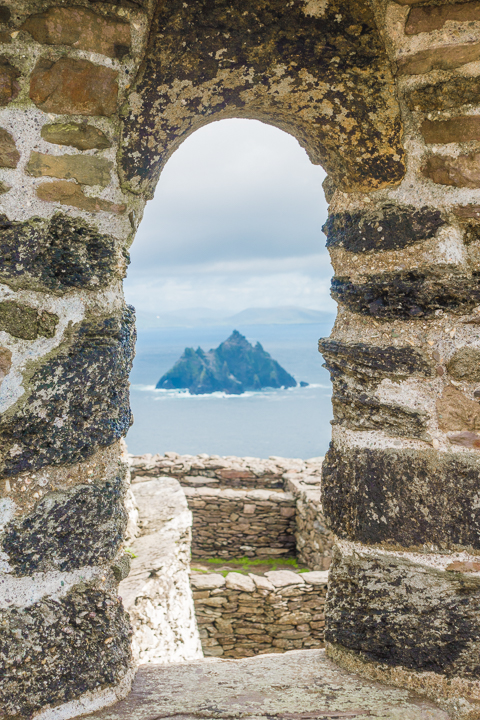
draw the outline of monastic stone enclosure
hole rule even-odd
[[[68,718],[100,708],[129,693],[133,673],[130,623],[117,591],[124,563],[126,473],[119,442],[129,427],[128,379],[135,335],[132,309],[124,305],[121,283],[128,260],[128,250],[163,166],[184,138],[206,123],[226,117],[256,118],[290,132],[329,175],[324,187],[330,206],[325,231],[333,267],[332,294],[340,306],[332,337],[319,343],[334,385],[334,422],[331,447],[323,463],[323,504],[328,524],[338,538],[332,566],[326,621],[327,652],[344,666],[436,698],[456,717],[480,718],[478,485],[480,437],[478,415],[480,339],[480,24],[478,3],[437,0],[201,0],[197,2],[142,0],[0,0],[0,322],[0,707],[4,717]]]

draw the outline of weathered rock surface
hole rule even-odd
[[[122,214],[125,210],[125,205],[121,204],[117,204],[105,199],[85,195],[81,187],[75,183],[62,180],[42,184],[37,187],[37,196],[42,200],[46,202],[57,203],[74,207],[84,210],[91,213],[104,212],[118,214]]]
[[[86,586],[81,583],[61,600],[46,598],[25,608],[0,609],[1,636],[0,643],[0,692],[2,700],[2,710],[7,716],[30,717],[42,707],[68,702],[91,690],[101,689],[107,684],[116,684],[124,678],[129,669],[131,655],[129,622],[116,593],[101,586]]]
[[[132,648],[136,662],[144,663],[168,663],[203,658],[195,617],[193,601],[189,583],[189,568],[192,518],[184,495],[177,480],[159,477],[134,484],[134,498],[138,512],[138,532],[131,545],[134,556],[131,562],[130,575],[119,585],[119,592],[130,617],[134,632]]]
[[[332,442],[323,463],[322,494],[323,509],[330,529],[339,537],[368,544],[382,543],[383,545],[406,548],[422,548],[427,537],[429,545],[439,548],[480,549],[480,508],[476,507],[480,460],[471,454],[447,453],[437,454],[434,450],[350,448],[341,448]]]
[[[17,97],[20,87],[18,80],[21,74],[19,70],[15,66],[10,63],[9,59],[4,56],[0,56],[0,106],[6,106]]]
[[[131,694],[123,701],[92,716],[88,716],[88,720],[140,720],[158,715],[184,718],[190,720],[200,715],[206,719],[238,715],[259,718],[289,718],[314,717],[319,719],[350,718],[376,720],[448,720],[448,714],[412,692],[369,681],[341,669],[327,658],[323,650],[296,650],[284,654],[233,661],[220,659],[158,668],[152,665],[140,667]]]
[[[402,58],[398,62],[398,75],[418,75],[427,73],[433,70],[450,70],[480,59],[480,44],[475,42],[469,42],[464,44],[440,45],[436,47],[426,49]]]
[[[446,120],[434,121],[428,119],[423,122],[421,128],[422,135],[427,143],[432,144],[444,144],[458,142],[468,142],[474,140],[480,140],[480,116],[461,116]],[[439,171],[434,169],[433,173],[434,175]],[[450,171],[449,176],[452,176]],[[427,167],[427,173],[429,172]]]
[[[2,455],[1,476],[5,477],[27,470],[37,469],[49,464],[55,465],[77,461],[89,457],[100,447],[106,447],[125,435],[131,423],[131,415],[126,381],[132,364],[134,335],[132,310],[128,307],[122,317],[113,316],[100,321],[83,323],[73,337],[71,345],[61,349],[57,355],[36,370],[30,378],[27,392],[13,412],[4,414],[0,427],[0,447]]]
[[[480,404],[469,398],[460,390],[452,385],[447,385],[444,389],[442,394],[438,399],[436,404],[437,410],[439,428],[445,432],[458,431],[480,431]]]
[[[113,163],[106,159],[93,156],[67,155],[54,156],[33,151],[25,170],[34,177],[47,176],[68,179],[75,179],[81,184],[106,186],[110,182]]]
[[[322,229],[327,237],[327,247],[341,247],[347,251],[356,253],[387,250],[398,250],[434,236],[439,228],[446,223],[441,216],[440,212],[426,207],[420,210],[391,204],[372,211],[355,212],[351,213],[331,214]]]
[[[12,222],[4,215],[0,217],[0,277],[3,282],[21,287],[47,288],[54,291],[64,291],[74,288],[99,289],[107,286],[115,276],[120,278],[124,276],[128,256],[117,247],[113,237],[99,232],[96,227],[79,218],[71,218],[58,212],[49,220],[34,218],[26,222]]]
[[[112,143],[110,139],[100,130],[94,126],[83,123],[69,122],[67,123],[53,123],[43,125],[41,131],[41,137],[48,142],[54,144],[70,146],[83,151],[93,149],[105,149],[110,147]]]
[[[130,25],[119,17],[111,16],[103,16],[83,7],[51,7],[46,12],[31,16],[22,24],[22,29],[30,33],[37,42],[49,45],[68,45],[74,48],[118,58],[122,57],[129,51],[130,43]]]
[[[94,64],[88,60],[63,57],[55,62],[45,58],[38,61],[31,75],[30,88],[30,99],[43,111],[49,113],[81,115],[92,116],[111,116],[117,108],[117,97],[118,91],[117,72],[109,68]]]
[[[473,347],[462,347],[454,353],[446,365],[448,372],[454,379],[470,382],[480,382],[480,349]]]
[[[473,188],[480,188],[480,153],[475,152],[465,155],[460,155],[454,158],[447,156],[436,155],[429,157],[422,169],[423,175],[431,180],[435,183],[449,186]],[[468,123],[468,129],[472,129],[472,122],[469,118]],[[471,138],[467,135],[468,139],[475,139],[475,132]],[[480,135],[477,130],[476,136]]]
[[[39,336],[50,338],[54,336],[59,319],[56,314],[45,311],[39,311],[38,309],[12,301],[2,301],[0,304],[0,330],[4,331],[15,337],[27,340],[34,340]]]
[[[254,347],[236,329],[230,337],[215,349],[205,352],[201,349],[186,348],[182,356],[173,367],[161,377],[156,386],[157,389],[188,389],[193,395],[220,391],[230,394],[240,394],[248,390],[257,390],[267,387],[295,387],[297,383],[294,378],[281,367],[263,348],[258,341]]]
[[[431,84],[416,88],[407,93],[406,100],[408,107],[412,110],[419,110],[429,112],[435,110],[446,110],[477,102],[478,94],[480,91],[480,79],[477,77],[454,76],[442,82]]]

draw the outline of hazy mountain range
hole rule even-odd
[[[137,311],[137,325],[139,329],[149,329],[159,327],[184,327],[224,325],[300,324],[315,324],[323,322],[332,316],[332,313],[294,306],[281,306],[272,308],[248,308],[233,315],[207,308],[188,308],[173,312],[157,314]]]

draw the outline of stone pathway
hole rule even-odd
[[[88,717],[97,720],[179,720],[247,718],[253,720],[448,720],[449,716],[431,703],[410,692],[371,682],[340,669],[326,657],[324,650],[298,650],[276,655],[267,655],[239,660],[211,659],[164,666],[150,664],[141,666],[137,674],[132,692],[124,701]]]

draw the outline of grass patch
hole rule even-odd
[[[261,558],[261,557],[252,558],[244,556],[239,558],[230,558],[228,559],[215,557],[207,558],[202,558],[201,562],[213,565],[221,565],[236,568],[241,572],[248,572],[257,566],[267,566],[269,570],[274,570],[288,566],[300,572],[307,572],[307,568],[300,570],[298,563],[295,557],[272,558],[270,557]],[[221,570],[220,573],[225,576],[230,570]]]

